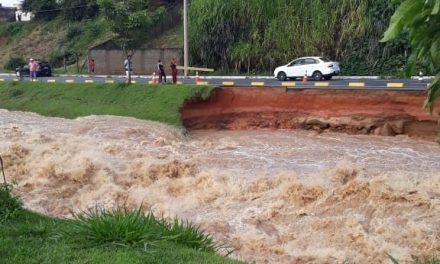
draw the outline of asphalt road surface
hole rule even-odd
[[[357,79],[352,77],[338,77],[333,80],[316,82],[310,80],[305,84],[300,78],[295,81],[281,82],[274,78],[270,77],[234,77],[220,76],[204,77],[202,76],[200,81],[212,86],[241,86],[245,87],[254,86],[269,86],[274,87],[285,86],[293,89],[316,88],[339,89],[388,89],[411,90],[426,90],[430,81],[427,78],[422,81],[413,79],[381,79],[361,78]],[[44,77],[38,78],[39,82],[74,83],[83,83],[92,82],[96,83],[117,82],[127,82],[126,78],[122,76],[98,76],[80,75],[74,76],[60,75],[62,76]],[[144,76],[134,75],[132,79],[135,82],[141,84],[148,84],[151,79],[149,76]],[[14,74],[0,74],[0,81],[7,80],[19,80]],[[186,78],[180,77],[177,81],[187,84],[195,84],[194,77]],[[30,77],[24,77],[22,81],[29,81]],[[167,76],[167,81],[171,82],[171,76]]]

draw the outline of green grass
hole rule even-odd
[[[119,207],[111,210],[99,208],[89,210],[78,215],[74,215],[74,220],[70,221],[70,228],[63,233],[70,237],[75,237],[82,244],[88,244],[91,246],[100,246],[108,244],[124,246],[156,247],[157,244],[164,241],[182,245],[202,252],[215,253],[221,251],[227,251],[227,248],[222,247],[215,242],[212,237],[206,234],[195,225],[187,221],[156,218],[152,213],[145,214],[141,208],[134,210],[130,210],[125,207]]]
[[[32,112],[47,116],[70,118],[92,115],[110,115],[134,117],[140,119],[157,121],[176,126],[181,126],[180,109],[186,99],[198,96],[207,97],[212,88],[192,85],[166,85],[154,86],[142,84],[127,85],[122,83],[110,84],[62,84],[34,83],[24,81],[20,82],[0,82],[0,102],[1,108],[16,111],[25,111]]]
[[[0,214],[0,263],[25,263],[29,264],[52,263],[169,263],[240,263],[218,255],[217,247],[210,237],[192,225],[188,225],[181,221],[177,221],[186,228],[174,232],[172,227],[175,222],[156,218],[151,214],[146,215],[140,210],[117,209],[109,211],[103,210],[95,210],[76,216],[72,219],[63,219],[48,217],[10,205],[16,203],[20,204],[17,198],[10,196],[11,185],[0,184],[0,212],[14,208],[14,215]],[[205,245],[202,247],[194,247],[194,240],[198,240],[198,245]],[[184,238],[179,241],[172,241],[176,237]]]
[[[152,244],[132,245],[127,245],[112,243],[105,243],[98,246],[93,246],[75,237],[64,235],[65,230],[71,229],[72,224],[72,220],[66,220],[46,217],[29,211],[21,211],[17,216],[15,220],[0,224],[0,249],[1,263],[37,263],[131,263],[240,263],[220,256],[210,252],[205,252],[190,248],[184,245],[164,240]]]

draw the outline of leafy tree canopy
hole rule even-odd
[[[411,62],[407,74],[413,74],[416,63],[421,63],[430,66],[437,74],[435,80],[430,86],[426,103],[426,105],[432,112],[435,99],[440,96],[440,0],[404,0],[401,4],[392,17],[389,27],[382,40],[384,42],[389,41],[397,37],[402,31],[409,30],[409,41],[412,49]]]
[[[59,4],[62,10],[62,13],[66,19],[71,20],[79,21],[84,19],[93,18],[99,14],[99,7],[96,0],[60,0]]]
[[[112,30],[117,36],[115,39],[116,43],[126,50],[137,48],[144,43],[144,38],[141,36],[145,36],[146,32],[153,23],[153,19],[148,9],[149,4],[149,0],[98,0],[102,12],[108,20]]]
[[[31,12],[34,14],[36,19],[49,20],[50,20],[57,16],[59,11],[59,7],[57,1],[55,0],[23,0],[22,5],[23,11],[27,12]]]
[[[78,21],[84,19],[91,18],[99,14],[99,7],[96,0],[23,0],[22,5],[24,11],[33,13],[36,19],[51,20],[57,16],[61,15],[68,20],[74,20]]]
[[[152,25],[165,15],[165,8],[159,8],[152,12],[149,9],[149,0],[98,0],[102,12],[108,21],[112,30],[117,35],[114,39],[115,42],[123,48],[129,62],[131,59],[129,55],[133,54],[133,50],[141,46],[145,41],[145,37]],[[131,71],[128,71],[128,82],[131,83]]]

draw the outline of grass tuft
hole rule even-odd
[[[204,232],[199,227],[188,221],[184,221],[176,219],[170,221],[164,220],[160,221],[164,231],[163,238],[167,240],[175,243],[184,245],[191,248],[201,251],[210,252],[217,252],[220,248],[217,243],[215,243],[212,237]]]
[[[125,207],[119,207],[110,210],[99,208],[95,208],[80,214],[74,214],[74,218],[62,233],[68,238],[75,238],[80,242],[85,242],[84,245],[91,246],[103,246],[107,245],[126,246],[141,246],[145,248],[148,246],[154,246],[160,242],[171,242],[200,251],[211,253],[215,253],[220,248],[214,241],[211,236],[206,234],[197,226],[187,221],[183,221],[176,219],[172,221],[157,218],[150,212],[146,215],[141,208],[134,210],[130,210]]]
[[[416,264],[440,264],[440,260],[436,259],[437,258],[433,258],[431,259],[427,259],[420,261],[413,262]],[[387,253],[387,256],[391,262],[391,263],[396,264],[400,264],[398,260],[391,255]]]
[[[130,210],[120,207],[113,210],[95,208],[80,214],[74,214],[74,219],[68,226],[65,233],[67,236],[80,238],[94,245],[102,245],[106,244],[125,245],[130,246],[138,243],[153,242],[159,240],[160,236],[157,221],[151,213],[145,215],[141,209],[134,210]]]
[[[440,260],[433,258],[434,259],[427,260],[423,262],[418,262],[418,264],[440,264]]]

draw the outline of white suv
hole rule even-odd
[[[323,57],[305,57],[294,60],[286,65],[278,67],[274,70],[274,75],[278,80],[283,81],[289,79],[301,78],[305,76],[312,77],[315,81],[319,81],[323,79],[330,80],[334,76],[340,73],[339,63],[335,62]]]

